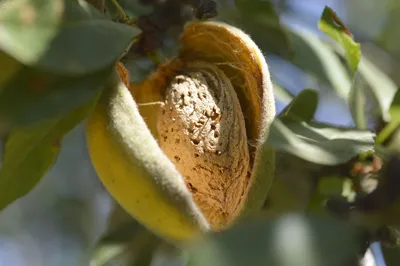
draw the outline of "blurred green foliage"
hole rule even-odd
[[[268,142],[278,153],[276,177],[268,195],[263,209],[258,216],[246,218],[237,225],[223,232],[209,234],[201,241],[178,247],[172,246],[149,231],[117,206],[109,216],[108,227],[102,237],[83,237],[79,230],[87,232],[96,219],[87,222],[90,226],[74,225],[88,211],[96,208],[67,200],[53,207],[62,216],[67,236],[69,226],[73,227],[86,252],[84,258],[71,264],[94,265],[258,265],[287,266],[298,265],[323,266],[356,265],[371,241],[377,240],[386,245],[384,251],[388,266],[395,266],[400,255],[397,244],[400,209],[400,184],[393,181],[398,169],[382,171],[371,165],[358,169],[356,162],[370,163],[371,154],[386,155],[400,151],[398,99],[399,40],[396,22],[399,16],[400,6],[395,0],[388,0],[387,21],[376,38],[366,41],[329,7],[321,11],[321,18],[308,29],[285,21],[282,17],[292,12],[285,1],[240,0],[230,1],[217,1],[218,19],[232,24],[247,31],[269,59],[275,58],[299,70],[302,77],[313,81],[316,87],[303,86],[292,73],[284,73],[284,79],[273,79],[275,96],[284,106],[271,127]],[[153,62],[168,59],[176,52],[178,45],[177,39],[184,23],[194,18],[193,7],[198,8],[203,2],[195,0],[168,0],[163,2],[152,0],[122,0],[118,2],[126,14],[122,14],[113,1],[88,1],[105,7],[98,10],[84,0],[2,0],[0,6],[0,136],[4,144],[0,172],[0,209],[8,215],[30,191],[39,191],[41,178],[53,168],[61,149],[69,148],[62,139],[86,118],[119,60],[125,62],[131,72],[132,80],[139,81],[154,69]],[[323,123],[316,118],[326,95],[332,95],[346,104],[341,112],[351,115],[354,123],[344,127],[333,123]],[[381,197],[385,198],[386,205],[372,210],[358,206],[357,202],[368,202],[375,194],[355,189],[363,182],[377,182]],[[369,42],[379,46],[391,60],[390,67],[385,67],[362,47]],[[87,191],[94,185],[89,182],[78,195],[90,195],[81,202],[92,202],[98,191]],[[72,181],[65,177],[54,181],[61,186],[80,187],[81,179]],[[118,23],[123,15],[128,15],[133,25]],[[26,208],[25,219],[34,224],[32,211]],[[279,68],[269,65],[273,77],[283,71]],[[79,166],[67,162],[64,174]],[[0,227],[0,261],[3,255],[1,237],[5,230]],[[390,228],[390,236],[377,234],[383,228]],[[383,170],[392,156],[382,156]],[[93,177],[95,173],[91,170],[79,177]],[[40,219],[51,219],[51,214],[44,212]],[[334,107],[330,114],[332,118],[339,116]],[[381,196],[390,189],[390,198]],[[79,145],[84,148],[84,141],[78,137]],[[295,88],[286,88],[290,80]],[[91,165],[86,156],[86,167]],[[323,32],[316,32],[318,26]]]

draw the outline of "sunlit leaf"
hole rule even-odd
[[[324,10],[318,25],[321,30],[327,34],[332,38],[342,45],[346,52],[346,57],[351,70],[354,74],[357,70],[360,60],[361,56],[360,44],[355,42],[349,30],[343,23],[333,10],[326,6]]]
[[[329,127],[324,127],[316,125],[312,126],[304,122],[300,123],[296,122],[288,122],[284,123],[277,118],[271,125],[268,141],[270,145],[278,150],[284,151],[314,163],[325,165],[334,165],[346,162],[358,154],[372,150],[374,147],[374,134],[368,131],[354,130],[350,129],[348,130]]]
[[[359,73],[356,73],[354,78],[350,95],[349,105],[353,119],[358,129],[366,129],[367,127],[367,119],[365,110],[366,102],[366,97],[364,89],[364,85],[362,81]]]
[[[290,119],[294,119],[298,121],[305,121],[307,122],[313,119],[315,111],[316,111],[318,103],[318,93],[314,90],[308,89],[304,89],[286,106],[279,116],[282,119],[288,118]]]
[[[292,101],[294,97],[290,92],[276,83],[273,83],[273,88],[276,99],[284,103],[288,103]]]
[[[0,210],[4,208],[9,204],[25,195],[32,189],[54,164],[59,153],[63,136],[71,130],[86,117],[87,113],[93,108],[94,101],[89,103],[60,118],[45,121],[13,131],[8,137],[5,147],[5,152],[0,170]]]
[[[391,136],[394,132],[400,125],[400,91],[398,90],[394,98],[389,111],[391,118],[390,122],[380,131],[377,137],[376,142],[380,144],[381,144]]]
[[[124,51],[140,31],[135,28],[108,20],[98,11],[85,1],[41,0],[37,1],[31,0],[5,0],[0,11],[0,50],[2,50],[26,65],[37,67],[49,72],[70,75],[85,74],[100,70],[116,62]]]
[[[351,84],[351,80],[345,66],[341,62],[339,57],[332,48],[320,40],[315,34],[303,29],[290,29],[289,34],[294,53],[292,61],[305,72],[312,75],[319,81],[331,86],[342,99],[348,101]]]
[[[189,266],[245,266],[249,265],[256,266],[266,265],[271,266],[341,266],[355,260],[359,249],[358,238],[358,232],[346,224],[337,220],[292,214],[279,217],[278,219],[262,219],[239,225],[221,233],[212,234],[202,242],[196,244],[189,249]]]

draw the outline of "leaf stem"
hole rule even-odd
[[[116,8],[118,12],[122,18],[124,22],[129,22],[131,21],[129,17],[121,6],[118,2],[117,0],[111,0],[111,1]]]

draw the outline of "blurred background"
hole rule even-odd
[[[106,228],[107,220],[114,203],[97,178],[89,159],[86,147],[83,126],[79,125],[63,141],[62,150],[56,164],[32,191],[26,196],[10,205],[0,213],[0,266],[10,265],[17,266],[37,265],[52,266],[89,265],[94,245]],[[301,28],[320,34],[317,25],[325,5],[330,6],[351,30],[356,40],[361,43],[362,50],[374,64],[391,77],[396,83],[400,85],[400,67],[398,63],[400,58],[400,32],[397,25],[400,20],[400,1],[394,0],[273,0],[282,23],[293,28]],[[295,94],[306,87],[320,90],[321,96],[319,107],[316,116],[317,120],[348,126],[353,124],[351,116],[345,104],[327,84],[304,72],[299,68],[275,55],[266,55],[274,81]],[[288,102],[277,100],[278,112]],[[275,38],[269,35],[264,38]]]

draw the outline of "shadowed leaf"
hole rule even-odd
[[[371,90],[373,96],[376,100],[378,104],[383,121],[390,121],[390,116],[389,109],[397,91],[397,86],[395,82],[386,74],[369,60],[364,56],[361,59],[358,70],[361,75],[368,85],[368,89]]]
[[[116,205],[110,218],[107,231],[98,242],[93,255],[91,263],[97,266],[146,266],[150,265],[155,250],[161,242],[162,240],[153,234],[135,220],[118,205]]]
[[[252,36],[251,37],[263,51],[267,53],[274,53],[288,58],[291,54],[291,50],[290,43],[284,28],[280,25],[279,17],[274,9],[274,7],[270,1],[256,0],[249,1],[247,0],[235,0],[233,5],[226,4],[222,1],[218,3],[220,5],[219,8],[224,10],[224,12],[219,12],[217,19],[237,26]],[[273,36],[273,38],[265,38],[265,36]]]
[[[3,162],[0,171],[0,210],[4,208],[9,204],[25,195],[32,189],[54,164],[60,151],[60,139],[71,130],[86,117],[87,113],[93,108],[94,100],[88,104],[82,106],[63,117],[49,120],[16,130],[12,131],[8,137],[5,147],[5,152]]]
[[[25,126],[44,119],[51,119],[63,115],[93,99],[105,85],[115,65],[113,65],[91,74],[77,77],[63,76],[56,75],[36,69],[26,68],[23,69],[4,85],[0,94],[0,122],[11,127]]]
[[[0,70],[1,68],[0,75],[0,95],[4,88],[3,84],[9,81],[23,66],[17,61],[8,55],[0,51]]]
[[[319,81],[331,86],[339,96],[347,102],[349,98],[349,94],[351,86],[351,80],[344,64],[340,60],[340,58],[330,46],[323,42],[312,32],[302,29],[290,29],[289,34],[294,52],[292,62],[308,74],[310,74]]]
[[[391,119],[390,121],[379,133],[376,140],[377,143],[381,144],[391,136],[400,125],[400,91],[398,90],[394,98],[389,111],[390,113]]]
[[[0,11],[0,50],[2,50],[26,65],[33,66],[49,72],[70,75],[80,75],[98,71],[116,62],[135,36],[139,33],[138,29],[111,21],[85,1],[41,0],[37,1],[29,0],[7,0],[3,5]]]
[[[357,241],[359,232],[344,223],[333,219],[313,217],[294,214],[281,216],[277,219],[262,219],[242,224],[220,233],[212,234],[204,240],[190,247],[189,252],[190,266],[245,266],[249,265],[256,266],[266,265],[271,266],[340,266],[345,265],[356,258],[358,247]]]

